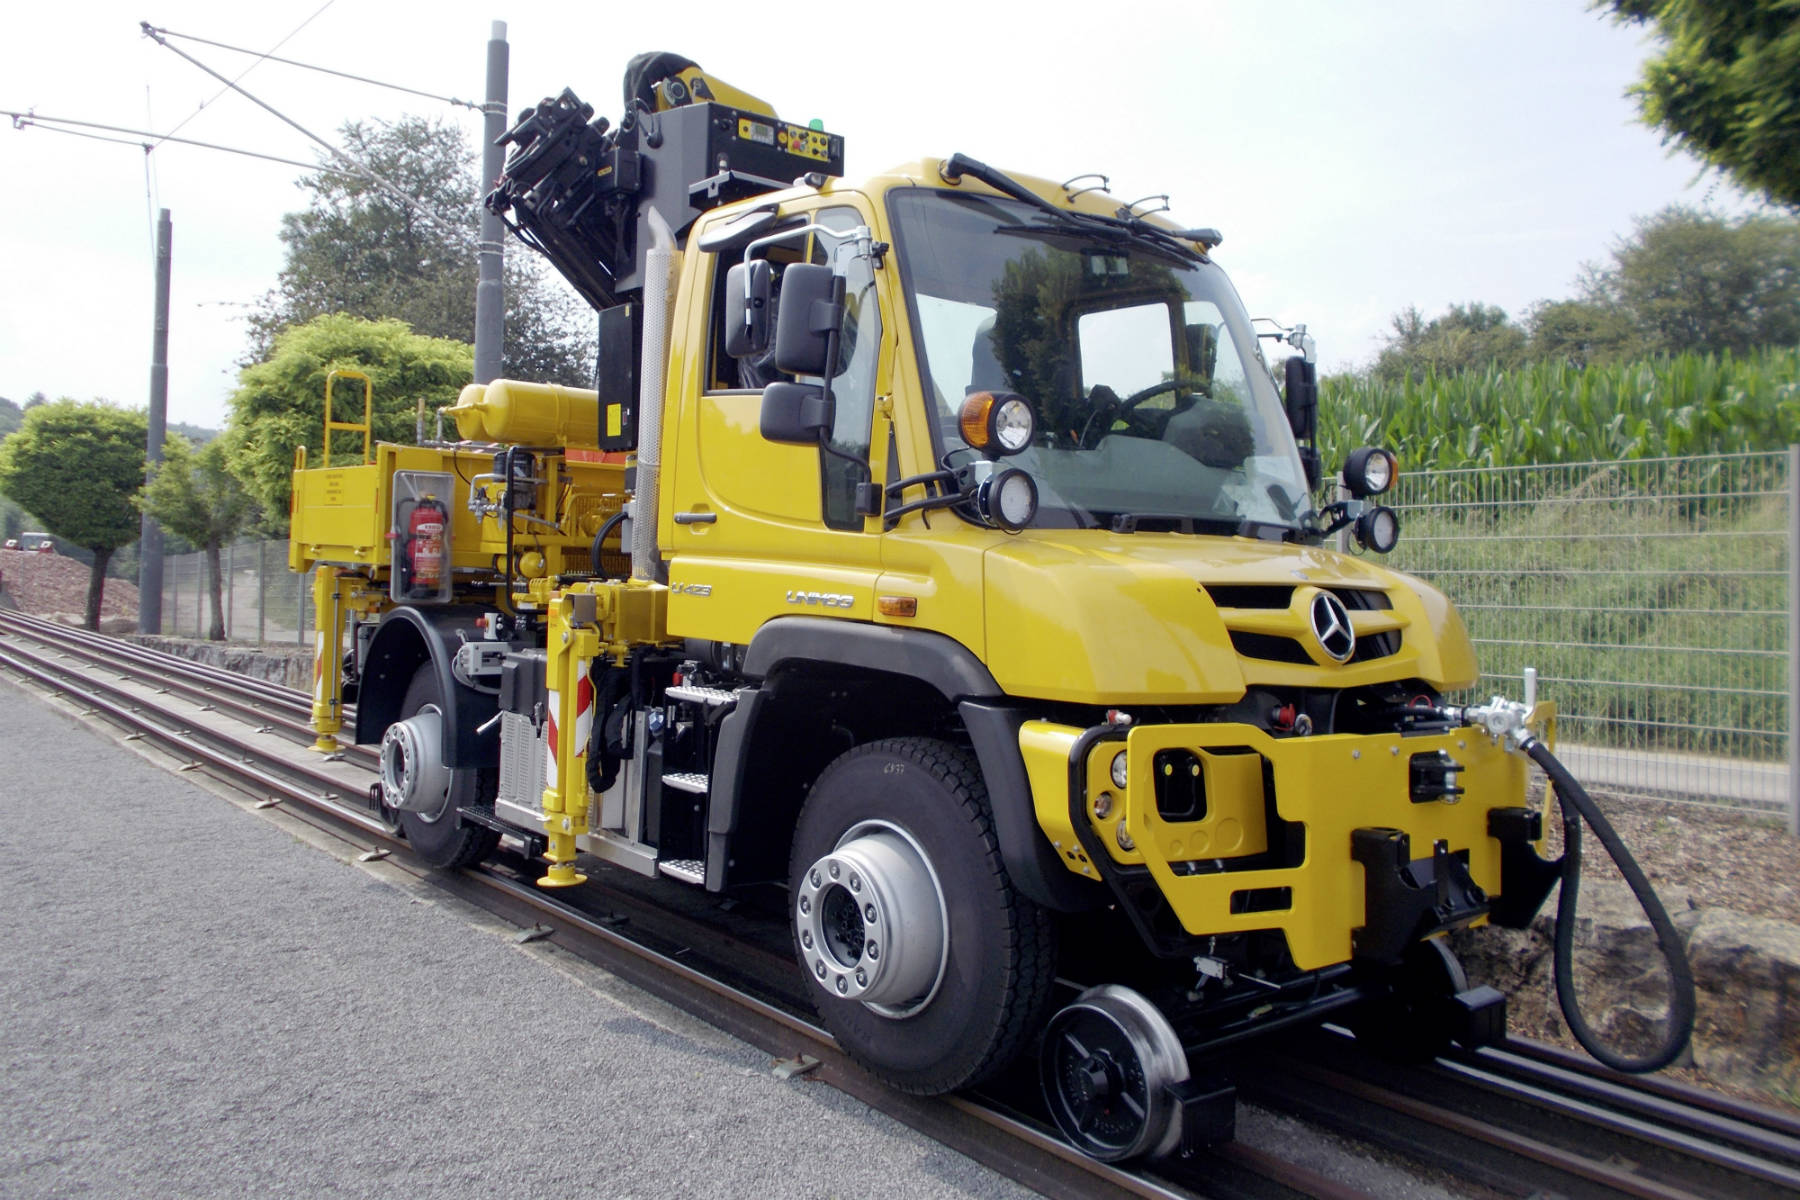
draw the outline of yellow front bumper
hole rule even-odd
[[[1488,831],[1489,811],[1526,804],[1527,760],[1472,727],[1431,734],[1333,735],[1279,738],[1245,724],[1148,725],[1087,730],[1036,720],[1025,724],[1019,734],[1038,821],[1070,871],[1092,878],[1148,873],[1183,931],[1199,936],[1280,929],[1297,968],[1313,969],[1351,959],[1353,932],[1365,925],[1365,867],[1351,855],[1354,830],[1391,828],[1409,835],[1413,857],[1429,858],[1440,840],[1456,855],[1466,852],[1469,877],[1491,896],[1501,889],[1501,848]],[[1457,802],[1412,800],[1409,771],[1412,758],[1441,751],[1461,765],[1463,794]],[[1160,771],[1172,797],[1192,803],[1179,817],[1159,811],[1156,778]],[[1126,754],[1127,786],[1114,786],[1111,764],[1121,750]]]

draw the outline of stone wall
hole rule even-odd
[[[186,639],[164,636],[132,634],[126,640],[252,678],[273,682],[310,693],[312,686],[312,650],[294,646],[274,646]]]

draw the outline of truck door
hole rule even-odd
[[[876,397],[886,395],[893,358],[883,273],[848,240],[817,234],[766,250],[777,271],[776,307],[780,307],[779,270],[797,260],[831,264],[846,277],[846,316],[841,336],[841,372],[833,382],[836,415],[830,441],[839,455],[814,446],[785,445],[763,439],[759,427],[762,385],[780,378],[769,363],[733,360],[722,348],[724,270],[742,254],[706,256],[688,278],[705,285],[689,289],[677,328],[693,332],[695,342],[676,358],[677,380],[682,392],[668,461],[669,629],[677,635],[745,644],[764,621],[788,614],[871,620],[880,565],[880,524],[855,512],[855,488],[869,476],[848,458],[868,458]],[[872,223],[862,197],[833,196],[821,204],[792,210],[794,215],[830,228],[847,230]],[[877,477],[885,466],[885,445],[878,447]]]

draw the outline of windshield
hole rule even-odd
[[[958,413],[966,394],[1007,390],[1024,396],[1036,410],[1039,428],[1033,446],[1007,461],[1033,474],[1041,499],[1037,524],[1081,527],[1109,524],[1119,516],[1166,517],[1241,527],[1245,521],[1297,527],[1310,508],[1303,470],[1281,405],[1240,302],[1223,272],[1211,263],[1179,260],[1132,241],[1094,236],[1018,201],[911,188],[891,194],[892,214],[924,378],[930,385],[937,448],[943,465],[956,469],[976,457],[958,434]]]

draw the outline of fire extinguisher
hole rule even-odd
[[[448,516],[446,508],[432,496],[426,495],[416,503],[408,520],[402,562],[404,592],[410,596],[419,597],[434,595],[440,591],[444,576],[445,532]]]

